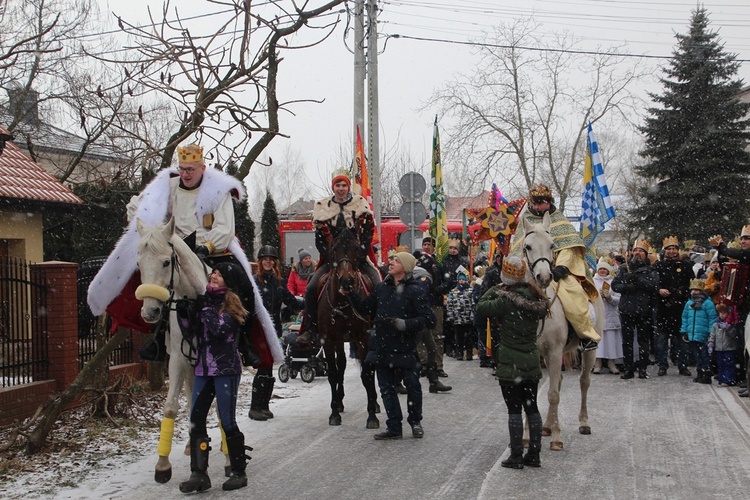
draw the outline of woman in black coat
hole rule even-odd
[[[297,311],[303,308],[302,300],[296,297],[283,285],[279,265],[278,253],[275,247],[266,244],[258,252],[259,271],[254,277],[259,290],[263,303],[273,320],[277,335],[281,338],[281,309],[282,303]],[[254,379],[251,406],[249,413],[251,419],[264,421],[274,417],[269,408],[269,404],[275,380],[272,374],[273,367],[258,368]]]

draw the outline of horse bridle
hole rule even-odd
[[[368,321],[355,310],[348,301],[341,307],[337,307],[332,303],[329,293],[325,294],[332,313],[331,318],[331,324],[335,324],[335,315],[338,315],[345,319],[350,318],[344,310],[346,307],[350,308],[355,317],[365,322]],[[335,266],[332,266],[331,275],[336,272],[339,265],[343,262],[349,262],[355,270],[356,279],[361,279],[359,275],[361,271],[355,268],[352,261],[349,257],[343,257],[336,262]],[[330,287],[331,280],[329,279],[325,286]]]
[[[550,259],[548,259],[545,257],[541,257],[531,262],[530,261],[527,250],[525,243],[524,245],[523,252],[524,258],[529,265],[529,269],[533,277],[534,275],[535,266],[542,262],[546,262],[549,266],[551,271],[552,267],[553,269],[553,264]],[[524,235],[524,238],[531,234],[533,234],[537,231],[530,231]]]

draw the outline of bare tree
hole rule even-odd
[[[458,165],[461,169],[463,185],[479,189],[491,181],[501,182],[510,195],[528,192],[530,186],[539,181],[549,182],[560,197],[559,208],[564,208],[566,198],[578,185],[583,156],[582,152],[587,124],[608,117],[616,117],[621,125],[632,126],[629,120],[637,100],[630,88],[644,73],[611,48],[607,52],[584,54],[576,51],[577,41],[566,35],[556,35],[553,43],[544,43],[539,26],[530,20],[519,20],[498,27],[478,44],[480,61],[472,74],[457,77],[438,90],[425,105],[426,110],[438,108],[447,119],[441,121],[447,132],[442,138],[444,162]]]
[[[126,57],[102,59],[119,65],[132,85],[133,92],[144,100],[152,96],[162,96],[170,101],[176,125],[162,150],[161,168],[170,166],[176,146],[193,135],[216,145],[216,150],[222,161],[235,161],[239,166],[237,178],[245,178],[266,147],[276,136],[283,135],[280,129],[279,112],[293,103],[278,100],[276,88],[283,51],[302,48],[319,43],[331,34],[338,20],[338,14],[330,11],[345,0],[330,0],[326,2],[261,2],[256,6],[249,0],[207,0],[207,8],[199,19],[184,19],[177,8],[171,8],[168,0],[157,17],[149,10],[151,24],[139,27],[118,16],[118,25],[132,40]],[[300,45],[293,45],[289,38],[304,29],[321,31],[319,36]],[[312,23],[320,18],[318,25]]]

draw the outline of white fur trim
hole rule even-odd
[[[165,222],[169,210],[170,190],[170,174],[177,174],[177,168],[163,169],[138,197],[138,206],[135,212],[135,216],[131,221],[105,263],[95,277],[88,289],[88,304],[95,317],[103,314],[110,303],[118,296],[137,268],[136,260],[139,238],[136,228],[136,221],[139,217],[147,225],[154,225]],[[203,177],[196,204],[199,217],[216,210],[228,191],[233,189],[237,191],[240,200],[244,199],[245,191],[241,181],[214,168],[207,168]],[[222,196],[216,194],[224,189]]]
[[[341,211],[338,203],[334,202],[332,196],[316,202],[313,211],[313,221],[318,222],[324,222],[331,221],[337,217]],[[351,217],[351,212],[354,211],[357,219],[363,214],[372,213],[370,209],[369,204],[362,196],[354,194],[349,202],[344,205],[344,214],[348,227],[354,227],[354,222]]]

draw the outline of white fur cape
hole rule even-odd
[[[169,168],[161,171],[138,197],[138,206],[134,216],[112,252],[92,282],[88,290],[88,304],[95,317],[103,314],[111,302],[118,296],[137,269],[137,248],[140,239],[135,225],[138,218],[148,225],[163,223],[169,214],[170,186],[170,177],[177,174],[177,168]],[[196,201],[198,220],[202,220],[203,216],[214,212],[224,199],[227,193],[232,193],[236,199],[242,200],[245,196],[245,190],[241,181],[214,168],[206,168]],[[255,314],[261,324],[275,362],[282,362],[284,355],[277,338],[273,322],[269,314],[263,306],[262,298],[253,280],[250,278],[254,292],[256,308]],[[235,236],[227,248],[241,263],[248,277],[252,276],[248,259]]]

